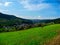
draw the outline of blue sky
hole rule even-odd
[[[60,18],[60,0],[0,0],[0,12],[8,14],[14,15],[18,17],[29,19],[47,19]]]

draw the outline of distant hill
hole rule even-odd
[[[0,18],[3,19],[8,19],[9,20],[17,18],[16,16],[6,14],[0,13]]]
[[[60,24],[60,18],[56,19],[42,19],[44,20],[36,19],[31,19],[33,20],[29,19],[25,19],[17,17],[13,15],[11,15],[0,13],[0,32],[7,32],[14,31],[23,30],[35,27],[42,27],[52,24],[50,25],[55,24]]]
[[[18,25],[23,23],[30,24],[32,23],[32,21],[27,19],[20,18],[13,15],[11,15],[0,13],[0,25]]]
[[[60,23],[60,18],[58,18],[56,19],[52,20],[56,23]]]
[[[11,15],[0,13],[0,25],[5,25],[3,26],[7,25],[11,26],[9,25],[19,25],[24,23],[25,24],[29,24],[42,23],[48,23],[52,22],[56,23],[60,23],[60,18],[56,19],[45,19],[41,20],[39,19],[35,19],[33,20],[32,18],[32,20],[20,18],[13,15]]]
[[[56,23],[60,23],[60,18],[56,18],[58,19],[36,19],[32,20],[34,24],[35,23],[48,23],[52,22]]]

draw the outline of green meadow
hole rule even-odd
[[[58,33],[60,29],[60,24],[53,24],[55,25],[51,25],[43,27],[38,27],[32,28],[25,30],[18,31],[12,32],[6,32],[0,33],[0,45],[43,45],[49,41],[49,40],[58,35]]]

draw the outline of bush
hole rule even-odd
[[[52,25],[56,23],[53,22],[49,22],[51,23],[47,23],[47,25]]]

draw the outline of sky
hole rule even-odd
[[[24,18],[27,19],[49,19],[60,18],[60,0],[0,0],[0,12],[7,14],[14,15],[18,17]]]

